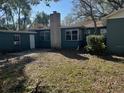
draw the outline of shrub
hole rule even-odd
[[[85,48],[86,48],[86,51],[94,54],[103,54],[104,53],[106,49],[105,40],[104,36],[100,35],[90,35],[86,37],[87,45]]]

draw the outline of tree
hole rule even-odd
[[[44,26],[48,26],[49,22],[49,15],[47,15],[47,14],[43,12],[40,12],[36,14],[36,17],[34,21],[35,24],[42,24]]]
[[[0,23],[0,29],[6,29],[5,26],[5,21],[6,19],[5,18],[1,18]]]
[[[62,21],[62,25],[65,26],[72,26],[74,24],[74,20],[75,21],[73,16],[71,15],[73,14],[67,14],[69,15],[65,16],[64,20]]]
[[[90,17],[94,23],[94,28],[96,33],[97,31],[97,27],[96,20],[97,20],[102,17],[107,15],[111,12],[112,12],[113,9],[112,9],[110,5],[107,4],[109,3],[104,0],[76,0],[78,1],[73,0],[74,10],[77,18],[81,18]]]
[[[76,9],[74,10],[79,10],[75,12],[77,12],[77,16],[78,18],[81,17],[86,17],[90,16],[92,19],[94,23],[95,28],[95,32],[97,32],[97,26],[95,17],[96,13],[96,8],[95,10],[96,4],[95,0],[79,0],[75,2],[74,0],[74,4],[76,4],[75,7]]]
[[[6,25],[10,25],[8,24],[13,23],[13,25],[17,25],[15,24],[18,23],[18,26],[15,27],[18,27],[19,30],[21,25],[20,21],[21,23],[23,16],[26,21],[26,18],[29,18],[30,16],[29,17],[31,9],[31,5],[36,5],[43,1],[44,1],[44,3],[48,6],[49,6],[51,1],[55,1],[55,2],[59,0],[0,0],[0,19],[1,21],[3,17],[6,17]],[[26,25],[26,23],[24,20],[24,24]],[[14,18],[16,17],[18,16],[18,18]]]
[[[112,7],[117,10],[121,8],[124,8],[124,0],[107,0]]]
[[[21,22],[22,20],[21,21],[21,16],[23,16],[22,19],[25,19],[25,18],[29,17],[30,12],[31,10],[31,6],[29,1],[27,0],[14,0],[12,4],[13,4],[13,9],[16,16],[17,13],[18,19],[18,27],[17,25],[19,31],[21,27]],[[24,29],[26,27],[24,24]],[[25,24],[25,20],[24,21]]]
[[[15,21],[13,20],[15,20],[15,16],[19,15],[18,16],[18,20],[19,30],[20,28],[20,22],[21,14],[22,16],[24,12],[26,12],[28,14],[29,13],[31,9],[30,6],[31,6],[29,0],[4,0],[0,1],[0,13],[4,13],[3,14],[1,17],[1,19],[4,15],[6,18],[6,24],[7,22],[6,26],[10,24],[11,24],[12,21],[14,26],[15,25]],[[29,11],[25,11],[26,10],[27,10]]]

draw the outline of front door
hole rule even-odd
[[[35,36],[34,35],[30,35],[30,49],[35,49]]]

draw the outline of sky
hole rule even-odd
[[[45,3],[41,2],[42,3],[36,6],[32,6],[32,11],[31,15],[32,13],[32,18],[36,16],[35,15],[38,13],[36,12],[42,12],[43,11],[48,14],[50,14],[54,11],[56,11],[60,13],[61,13],[61,19],[63,20],[65,16],[72,12],[72,6],[73,8],[72,4],[72,0],[61,0],[58,2],[54,2],[50,3],[50,7],[46,6]]]

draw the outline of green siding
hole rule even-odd
[[[31,34],[21,34],[21,50],[29,50],[30,48],[30,39],[29,35]]]
[[[25,33],[15,33],[11,32],[13,33],[9,32],[0,32],[0,51],[6,51],[11,52],[20,51],[29,50],[30,48],[30,40],[29,35],[31,34]],[[20,36],[21,41],[21,45],[19,46],[15,46],[14,43],[14,36],[15,34],[19,34]]]
[[[14,49],[13,38],[12,38],[10,33],[1,33],[0,31],[0,51],[7,50],[5,51],[9,51],[13,49]]]
[[[41,48],[51,48],[51,44],[50,41],[41,41],[40,44]]]
[[[40,48],[40,44],[39,35],[38,32],[35,37],[35,46],[36,48]]]
[[[45,31],[51,31],[49,30],[36,30],[37,33],[36,38],[36,48],[51,48],[51,42],[52,41],[48,40],[47,41],[42,39],[40,36],[40,32]],[[50,39],[50,35],[49,33],[49,37]]]
[[[108,20],[107,25],[107,45],[109,50],[113,53],[124,54],[124,18],[122,19],[123,18],[119,19],[114,19]]]

